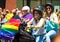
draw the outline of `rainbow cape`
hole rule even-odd
[[[14,15],[13,13],[8,13],[5,18],[5,19],[2,20],[2,23],[5,23],[11,19]]]
[[[0,30],[2,30],[0,32],[0,36],[2,36],[4,38],[10,38],[10,39],[14,37],[14,36],[18,31],[21,21],[18,19],[13,18],[11,19],[7,22],[8,23],[3,24]]]
[[[9,20],[14,16],[13,13],[8,13],[5,18],[6,18],[7,22]]]

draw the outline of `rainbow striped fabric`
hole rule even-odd
[[[7,22],[8,21],[15,15],[12,13],[8,13],[5,18],[6,18]]]
[[[2,36],[3,38],[6,37],[5,38],[9,37],[7,38],[12,38],[12,36],[14,36],[18,31],[21,21],[18,19],[16,19],[12,18],[11,20],[4,24],[2,26],[0,30],[2,30],[0,32],[0,36]],[[5,36],[5,35],[6,35],[7,36]],[[3,36],[4,36],[5,37],[3,37]]]

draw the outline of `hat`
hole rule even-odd
[[[25,6],[21,9],[24,10],[28,10],[29,13],[30,9],[28,6]]]
[[[52,10],[52,13],[54,11],[54,7],[53,4],[49,3],[48,2],[45,6],[45,8],[48,6],[50,6]]]

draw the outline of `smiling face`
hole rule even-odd
[[[40,14],[39,16],[39,13],[35,13],[34,16],[34,18],[37,18],[35,19],[39,18]]]
[[[22,14],[25,15],[28,13],[28,10],[22,10]]]
[[[39,13],[35,11],[34,13],[34,17],[35,19],[39,19],[40,18],[40,14]]]
[[[52,10],[53,9],[49,6],[46,7],[46,12],[49,14],[51,14]]]

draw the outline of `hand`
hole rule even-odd
[[[31,26],[32,25],[28,25],[27,28],[30,28]]]
[[[36,26],[30,25],[26,26],[29,28],[34,28]]]
[[[24,22],[26,20],[24,18],[20,18],[22,19],[20,20]]]
[[[34,28],[36,26],[31,25],[31,28]]]

